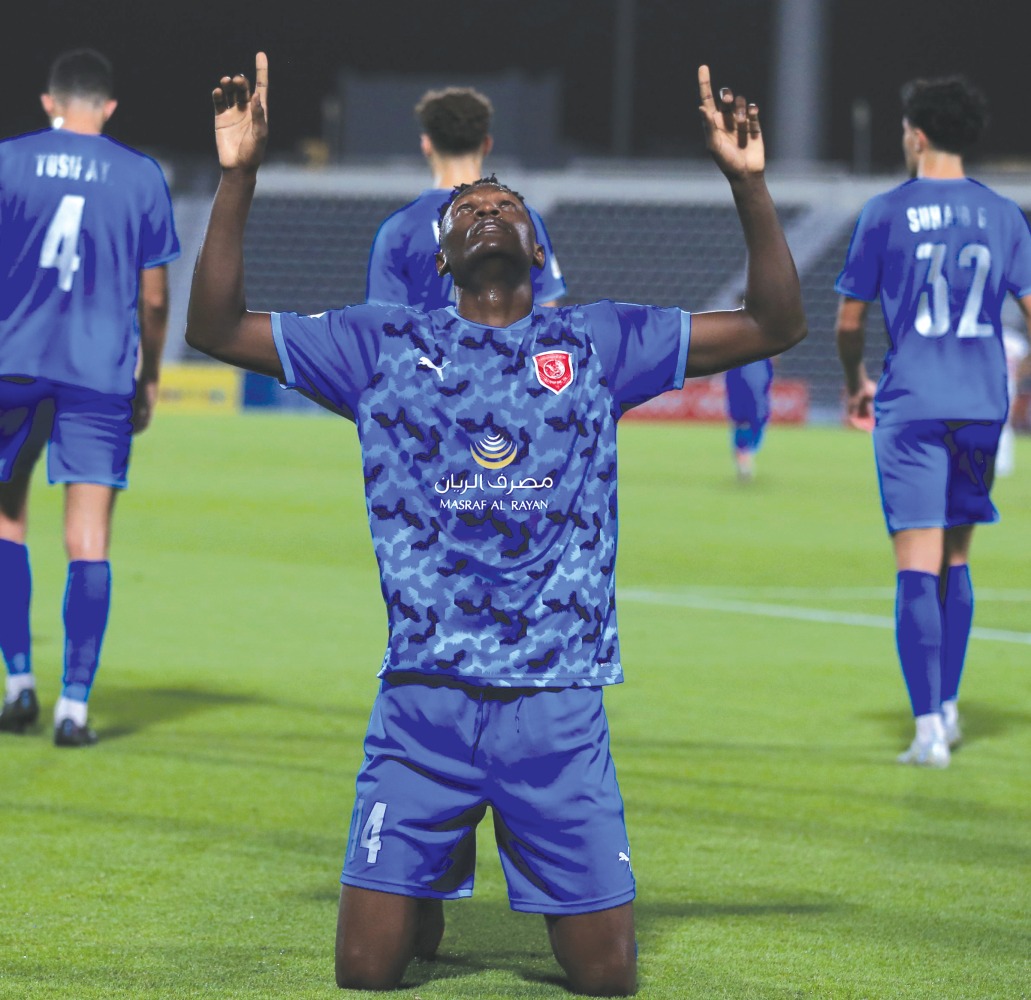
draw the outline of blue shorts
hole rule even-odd
[[[48,478],[51,483],[92,483],[125,489],[132,438],[132,399],[127,397],[100,393],[86,388],[69,386],[43,379],[28,380],[0,378],[0,481],[9,481],[16,471],[30,471],[48,441]]]
[[[999,515],[990,498],[995,459],[1002,423],[997,421],[959,421],[926,420],[875,426],[873,440],[883,509],[888,529],[892,534],[905,529],[937,527],[946,528],[998,521]]]
[[[601,688],[526,689],[479,687],[456,681],[408,674],[385,678],[374,705],[365,743],[366,759],[357,777],[357,793],[341,883],[411,897],[450,899],[470,896],[473,890],[477,825],[490,804],[511,907],[518,911],[560,915],[592,912],[622,905],[634,899],[635,889],[621,797],[611,756]]]

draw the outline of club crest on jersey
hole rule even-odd
[[[573,382],[574,371],[570,352],[553,350],[534,355],[533,359],[536,376],[541,385],[557,394],[563,391]]]

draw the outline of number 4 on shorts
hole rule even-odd
[[[382,846],[380,835],[387,806],[385,802],[379,801],[374,804],[362,831],[359,844],[363,848],[368,849],[368,864],[374,864],[377,860],[378,854]]]

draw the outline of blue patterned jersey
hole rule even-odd
[[[463,320],[453,307],[427,312],[408,307],[366,304],[314,316],[274,313],[271,321],[286,383],[334,411],[355,416],[361,442],[368,515],[387,608],[389,639],[382,672],[400,670],[457,676],[473,683],[507,686],[597,686],[622,680],[616,628],[614,578],[617,527],[616,423],[623,410],[683,383],[691,317],[678,309],[601,302],[567,308],[536,307],[523,320],[500,330]]]
[[[1018,205],[972,179],[914,179],[870,200],[864,207],[854,232],[844,268],[834,286],[839,293],[868,302],[880,297],[890,342],[875,399],[875,414],[879,423],[927,419],[1005,420],[1007,408],[1006,370],[1000,313],[1007,296],[1031,294],[1031,231]]]
[[[396,303],[419,306],[427,310],[446,307],[454,303],[453,284],[450,275],[440,278],[436,271],[435,255],[439,248],[439,210],[450,198],[452,189],[430,189],[386,219],[377,233],[371,250],[367,276],[366,300],[372,302]],[[536,240],[545,250],[544,268],[531,273],[535,302],[554,302],[566,294],[566,285],[543,221],[536,211],[527,206],[536,234]]]
[[[179,256],[170,195],[160,168],[154,160],[107,137],[50,129],[0,141],[0,374],[38,377],[108,393],[132,395],[139,335],[137,316],[139,269],[161,265]]]

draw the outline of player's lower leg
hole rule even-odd
[[[899,658],[916,725],[916,733],[912,745],[898,758],[900,762],[939,767],[948,766],[949,754],[941,717],[941,662],[943,638],[942,610],[938,592],[939,579],[938,575],[912,570],[901,570],[897,577],[896,610],[896,638]]]
[[[942,676],[941,687],[942,711],[947,741],[951,747],[957,746],[962,738],[958,714],[958,695],[974,612],[974,597],[968,564],[949,566],[944,578],[943,617]]]
[[[31,575],[27,545],[0,538],[0,578],[4,585],[4,597],[0,604],[0,645],[7,671],[3,706],[0,710],[0,731],[21,732],[36,721],[39,712],[35,689],[35,680],[31,667],[31,638],[29,617],[31,597]]]
[[[633,995],[637,989],[637,954],[632,903],[627,903],[612,909],[558,917],[549,915],[545,917],[550,941],[555,957],[567,975],[572,992],[591,996],[608,997]]]
[[[69,565],[64,608],[65,640],[65,661],[62,693],[55,709],[55,744],[62,746],[83,746],[96,742],[96,734],[87,726],[87,703],[99,664],[101,647],[109,615],[111,591],[111,570],[109,561],[73,560]]]

